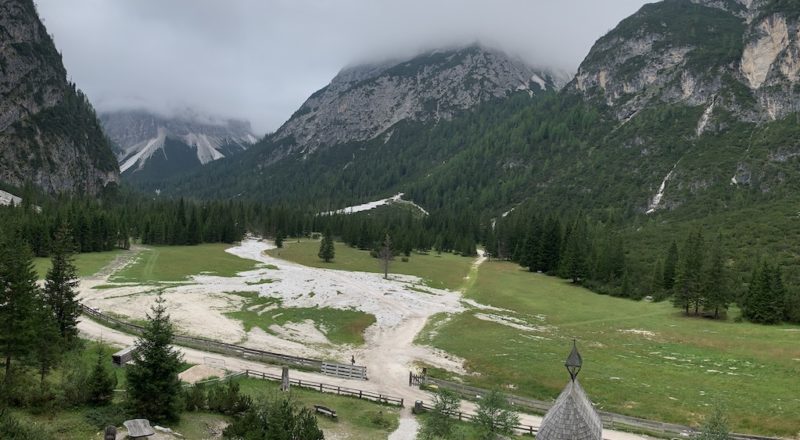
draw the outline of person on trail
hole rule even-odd
[[[351,364],[354,365],[355,365],[355,358],[353,354],[351,357]]]

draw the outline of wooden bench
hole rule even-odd
[[[321,405],[314,405],[315,410],[316,412],[324,415],[329,417],[333,419],[337,419],[337,416],[336,411]]]

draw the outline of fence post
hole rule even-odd
[[[359,399],[362,399],[363,397],[363,391],[361,390],[359,390]]]

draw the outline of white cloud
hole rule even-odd
[[[261,132],[275,130],[312,93],[326,84],[342,66],[359,61],[408,55],[424,49],[480,41],[522,57],[532,64],[574,71],[595,40],[644,4],[643,0],[267,0],[37,0],[39,11],[61,52],[71,78],[86,92],[100,111],[135,107],[170,113],[189,108],[202,113],[247,119]]]

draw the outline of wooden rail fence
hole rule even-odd
[[[299,379],[293,379],[289,378],[290,385],[309,389],[321,392],[353,397],[364,400],[369,400],[374,402],[402,407],[404,406],[404,399],[379,393],[352,388]],[[247,377],[282,382],[281,375],[256,371],[247,369],[244,373]]]
[[[349,378],[366,380],[366,367],[330,363],[319,360],[266,351],[225,343],[204,338],[179,335],[174,335],[174,341],[176,345],[252,360],[282,365],[289,365],[304,370],[326,372],[323,368],[323,363],[328,365],[327,371],[343,371],[350,372]],[[82,304],[82,312],[93,319],[103,323],[110,327],[135,335],[141,335],[144,327],[123,321]],[[343,377],[337,373],[336,377]]]

